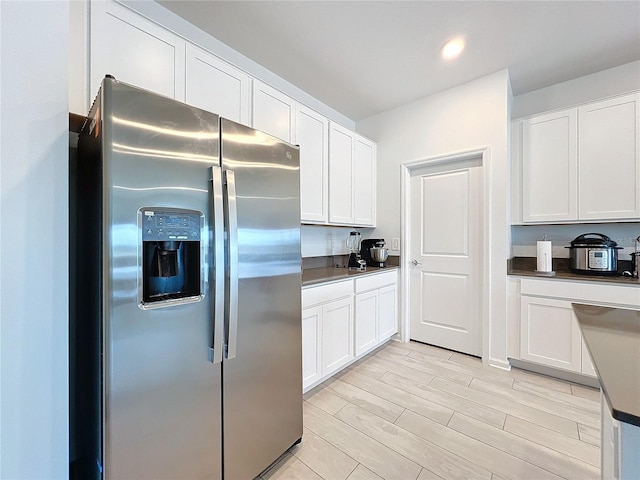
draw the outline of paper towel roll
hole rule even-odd
[[[552,272],[552,241],[537,241],[537,272]]]

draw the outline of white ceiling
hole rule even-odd
[[[158,0],[161,5],[355,121],[503,69],[509,68],[514,96],[550,85],[640,59],[640,1],[300,1],[246,1]],[[465,36],[467,46],[460,59],[448,63],[440,59],[440,49],[447,39],[457,35]]]

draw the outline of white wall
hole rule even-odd
[[[508,194],[508,143],[510,96],[510,84],[507,71],[505,70],[381,114],[357,122],[356,129],[377,142],[378,148],[378,170],[377,227],[371,236],[387,238],[400,237],[401,228],[400,183],[401,163],[486,147],[490,147],[490,157],[487,167],[490,190],[488,194],[490,218],[488,222],[488,239],[491,245],[490,264],[490,303],[489,307],[490,329],[486,355],[490,363],[506,366],[506,261],[509,255],[507,214]]]
[[[558,84],[514,97],[512,118],[518,118],[556,109],[564,108],[600,99],[605,97],[617,95],[640,89],[640,60]]]
[[[67,50],[69,22],[68,1],[22,1],[0,1],[0,57],[1,61],[0,110],[0,445],[0,479],[68,479],[68,160],[68,97]]]

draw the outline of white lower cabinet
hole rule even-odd
[[[521,296],[521,358],[549,366],[578,372],[582,372],[582,340],[577,321],[570,302],[562,300]]]
[[[581,369],[582,373],[595,377],[597,376],[596,372],[594,367],[586,344],[582,341]]]
[[[398,332],[398,310],[397,276],[394,275],[394,283],[380,289],[378,293],[379,297],[379,305],[378,326],[377,330],[379,343],[385,341]]]
[[[302,320],[303,362],[302,360],[303,370],[303,386],[310,385],[318,381],[322,378],[322,357],[321,353],[322,349],[321,338],[322,308],[320,305],[315,307],[307,308],[303,310]]]
[[[610,407],[603,392],[601,398],[601,478],[609,480],[635,480],[640,478],[640,454],[640,427],[632,424],[616,420],[612,417]]]
[[[377,329],[379,304],[379,295],[377,290],[356,294],[355,307],[356,307],[355,328],[355,354],[359,355],[375,347],[378,341]]]
[[[331,302],[322,307],[322,333],[321,337],[322,351],[322,370],[324,375],[330,375],[348,364],[355,356],[354,352],[353,333],[354,328],[353,313],[353,297],[348,297],[343,299]]]
[[[306,391],[337,372],[386,341],[397,332],[398,307],[397,302],[397,270],[392,270],[387,272],[362,276],[355,279],[326,284],[303,289],[302,296],[303,390]]]
[[[355,321],[355,344],[356,356],[366,353],[388,339],[397,332],[397,273],[396,270],[379,274],[355,279],[356,300],[355,305],[356,314]]]
[[[354,356],[353,331],[354,331],[353,280],[339,282],[302,289],[302,337],[303,367],[303,390],[307,390],[350,362]]]
[[[584,343],[571,303],[579,303],[627,308],[640,308],[640,291],[637,286],[588,282],[577,282],[564,280],[523,278],[520,282],[519,352],[513,358],[593,377],[596,375],[588,350]]]

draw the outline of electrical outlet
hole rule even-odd
[[[393,238],[392,241],[392,246],[391,250],[395,251],[399,251],[400,249],[400,239],[398,238]]]

